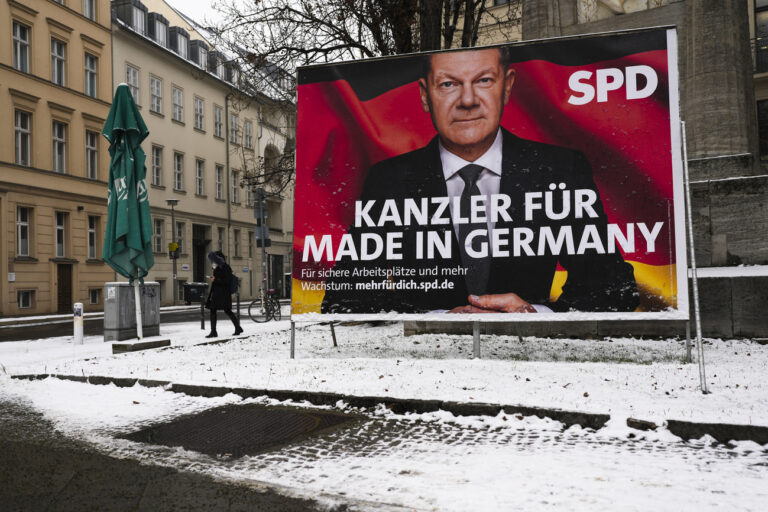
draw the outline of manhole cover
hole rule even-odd
[[[234,457],[256,454],[266,449],[300,440],[310,435],[326,431],[359,419],[359,417],[341,413],[284,407],[270,407],[254,404],[221,407],[153,426],[121,437],[133,441],[170,446],[176,446],[210,455],[228,455]]]

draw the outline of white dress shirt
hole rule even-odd
[[[474,164],[483,167],[476,183],[481,194],[487,197],[499,193],[500,189],[502,158],[502,134],[500,128],[492,145],[486,152],[473,162],[469,162],[447,150],[440,141],[439,149],[443,172],[446,183],[448,195],[451,199],[450,204],[451,215],[455,220],[454,203],[454,198],[460,198],[463,192],[465,184],[458,171],[467,165]],[[486,202],[486,214],[489,235],[494,226],[487,209],[487,200]],[[457,238],[459,237],[459,225],[454,223],[454,228]],[[467,216],[469,212],[462,212],[463,216]]]

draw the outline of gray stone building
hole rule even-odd
[[[768,104],[768,0],[523,0],[521,39],[527,40],[649,27],[674,25],[678,29],[681,117],[686,123],[696,258],[704,335],[728,337],[768,337],[768,315],[763,313],[768,300]],[[669,335],[685,333],[685,322],[590,322],[551,324],[522,324],[517,327],[522,334],[600,336],[612,334]],[[423,322],[411,322],[406,327],[406,332],[419,332],[437,327]],[[485,332],[509,332],[510,325],[487,325]],[[468,325],[454,325],[451,329],[468,330]]]

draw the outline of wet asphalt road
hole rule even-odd
[[[43,322],[39,321],[32,321],[16,326],[0,326],[0,342],[11,341],[30,340],[72,335],[73,329],[72,319],[56,319]],[[200,321],[200,311],[198,307],[185,310],[161,311],[161,324],[192,321]],[[90,318],[86,317],[84,321],[84,332],[85,336],[103,333],[103,317]],[[208,324],[208,313],[206,309],[206,327]],[[243,310],[242,314],[247,316],[247,311]]]

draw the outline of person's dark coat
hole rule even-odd
[[[434,268],[451,269],[462,267],[459,251],[453,251],[451,260],[416,258],[416,232],[425,230],[423,226],[351,227],[350,232],[358,248],[362,231],[377,233],[385,239],[388,231],[402,231],[403,260],[386,261],[383,256],[372,261],[353,261],[343,257],[334,267],[360,277],[329,279],[329,283],[342,283],[342,287],[328,287],[322,305],[323,313],[372,313],[383,311],[410,313],[452,308],[467,304],[467,287],[463,276],[440,272],[419,277],[421,270]],[[546,305],[554,311],[633,311],[640,303],[633,268],[618,254],[593,254],[580,255],[554,255],[506,257],[492,258],[487,294],[514,292],[529,303]],[[503,129],[501,193],[510,196],[512,206],[508,211],[514,223],[499,221],[495,228],[513,228],[521,225],[536,229],[546,224],[556,231],[562,223],[573,226],[574,239],[578,241],[586,223],[598,225],[598,232],[604,233],[607,219],[600,199],[594,206],[599,218],[587,219],[541,220],[525,223],[523,207],[525,192],[550,190],[548,185],[565,183],[568,190],[591,189],[600,197],[588,161],[582,153],[569,149],[522,139]],[[437,136],[426,147],[382,161],[373,166],[367,176],[360,201],[376,201],[370,216],[376,220],[386,199],[446,197],[447,189],[442,170]],[[393,276],[392,281],[437,281],[451,286],[426,292],[415,289],[387,290],[364,288],[373,281],[387,281],[387,277],[372,277],[364,271],[398,267],[416,270],[414,278]],[[558,264],[569,272],[558,301],[550,302],[550,291]],[[452,223],[440,226],[428,226],[429,230],[452,237],[453,247],[458,246]],[[351,288],[343,289],[343,283],[351,283]],[[430,205],[430,219],[434,212]]]
[[[231,310],[232,306],[231,287],[231,280],[233,277],[232,268],[218,255],[214,255],[208,258],[217,265],[213,272],[213,280],[210,287],[209,296],[205,306],[209,309],[222,310]]]

